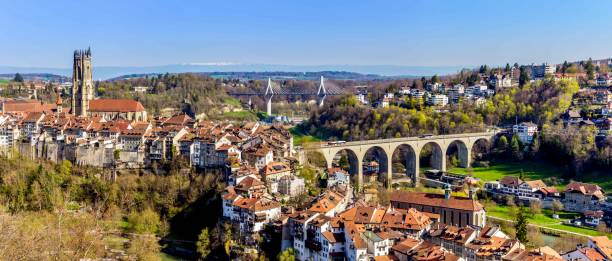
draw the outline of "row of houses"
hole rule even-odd
[[[558,200],[562,202],[565,210],[573,212],[596,211],[607,209],[606,196],[605,192],[599,185],[573,181],[565,187],[564,191],[560,192],[555,188],[547,185],[541,180],[525,181],[515,176],[506,176],[498,181],[485,182],[485,189],[490,192],[498,194],[510,195],[515,197],[522,201],[528,202],[536,200],[537,201],[550,202],[554,200]],[[548,204],[544,204],[546,207]]]
[[[463,100],[468,101],[477,106],[481,106],[485,104],[487,98],[492,97],[495,93],[494,89],[489,89],[487,85],[477,84],[472,86],[466,87],[462,84],[458,84],[450,86],[446,86],[439,83],[427,84],[425,90],[408,88],[401,89],[396,93],[386,93],[382,99],[373,103],[374,107],[387,107],[392,104],[399,104],[403,102],[405,97],[409,97],[419,101],[423,101],[426,105],[443,107],[450,103],[456,104]],[[367,93],[361,91],[356,94],[356,99],[363,104],[367,104]]]
[[[245,162],[260,169],[273,161],[290,160],[293,155],[292,146],[293,140],[288,130],[279,125],[265,125],[255,122],[251,122],[240,125],[221,122],[197,122],[185,114],[176,115],[168,118],[156,118],[149,122],[121,119],[109,120],[103,117],[78,117],[65,113],[28,112],[30,113],[7,113],[0,115],[0,148],[7,152],[14,148],[23,154],[35,158],[42,158],[53,161],[70,160],[76,164],[106,167],[113,165],[125,168],[148,168],[156,164],[183,159],[192,167],[201,169],[222,168],[239,165]],[[74,151],[81,152],[74,155],[69,155]]]

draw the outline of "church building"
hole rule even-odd
[[[129,99],[94,99],[94,83],[92,79],[92,72],[91,51],[89,48],[86,50],[78,50],[74,52],[73,73],[73,81],[71,101],[71,113],[77,116],[88,117],[98,116],[108,120],[121,119],[139,121],[147,121],[147,112],[141,103],[137,101]]]

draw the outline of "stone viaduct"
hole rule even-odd
[[[496,134],[495,130],[487,132],[444,135],[438,135],[415,137],[396,138],[346,142],[334,144],[322,143],[316,146],[311,146],[305,149],[309,151],[316,151],[322,154],[325,159],[328,168],[332,167],[332,163],[335,156],[343,150],[347,152],[350,166],[349,174],[358,176],[358,188],[363,184],[363,171],[362,167],[364,158],[369,150],[375,149],[379,151],[380,170],[387,173],[387,186],[391,184],[392,178],[391,166],[394,153],[401,151],[404,155],[407,176],[411,177],[414,183],[418,177],[419,169],[419,156],[421,151],[427,144],[431,144],[432,148],[432,167],[442,171],[446,171],[446,153],[451,144],[457,144],[457,152],[461,167],[469,167],[471,163],[473,146],[478,142],[482,140],[486,141],[488,145],[492,144]]]

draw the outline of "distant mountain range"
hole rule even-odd
[[[182,73],[187,72],[206,73],[216,76],[223,77],[224,74],[228,77],[233,76],[237,77],[241,75],[246,77],[248,72],[257,73],[268,73],[272,76],[279,77],[285,77],[278,72],[287,73],[287,76],[299,78],[299,74],[307,75],[316,72],[333,72],[342,79],[370,79],[404,77],[412,77],[431,76],[435,74],[442,75],[451,74],[457,72],[464,67],[456,66],[442,66],[438,67],[418,66],[383,65],[281,65],[259,64],[229,64],[186,64],[155,66],[145,66],[141,67],[135,66],[116,67],[110,66],[94,66],[93,73],[95,80],[105,80],[122,76],[131,75],[139,75],[169,73]],[[0,66],[0,74],[29,73],[35,73],[39,74],[43,73],[59,75],[71,77],[72,73],[72,68],[45,68]]]

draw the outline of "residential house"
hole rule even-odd
[[[612,240],[611,240],[606,236],[598,236],[594,237],[589,238],[587,243],[587,247],[596,249],[597,251],[603,255],[604,255],[607,260],[612,260]]]
[[[522,123],[514,125],[513,126],[513,133],[517,135],[520,141],[524,144],[531,144],[534,135],[538,130],[538,126],[535,124],[531,122],[522,122]]]
[[[583,261],[596,261],[607,260],[605,256],[596,249],[591,247],[587,247],[582,245],[578,245],[576,249],[565,253],[562,256],[563,260],[570,261],[578,260]]]
[[[293,175],[287,175],[281,177],[278,182],[278,191],[279,193],[293,197],[303,194],[305,189],[305,183],[303,178],[300,178]]]
[[[279,192],[278,188],[281,177],[287,176],[291,176],[291,171],[290,166],[282,162],[273,162],[268,163],[265,167],[261,169],[261,174],[268,188],[269,192],[273,194]]]
[[[581,212],[587,210],[600,210],[601,206],[605,201],[605,192],[598,185],[579,182],[572,182],[567,185],[563,197],[564,195],[563,203],[566,211]]]
[[[238,197],[233,203],[231,219],[234,222],[238,223],[241,231],[248,233],[254,233],[263,229],[265,224],[267,224],[279,218],[281,214],[281,204],[275,201],[264,197],[256,198],[248,198]]]
[[[605,215],[604,211],[600,210],[595,211],[591,210],[586,210],[583,214],[584,223],[589,226],[597,227],[602,221],[603,223],[603,219]]]
[[[501,259],[504,261],[564,261],[560,254],[553,249],[547,246],[529,250],[522,248],[518,248],[512,251],[506,255]]]
[[[449,98],[447,95],[441,94],[435,94],[428,97],[426,103],[432,106],[446,106],[449,102]]]
[[[327,187],[329,188],[337,186],[349,187],[350,185],[350,174],[340,168],[329,168],[327,171]]]

